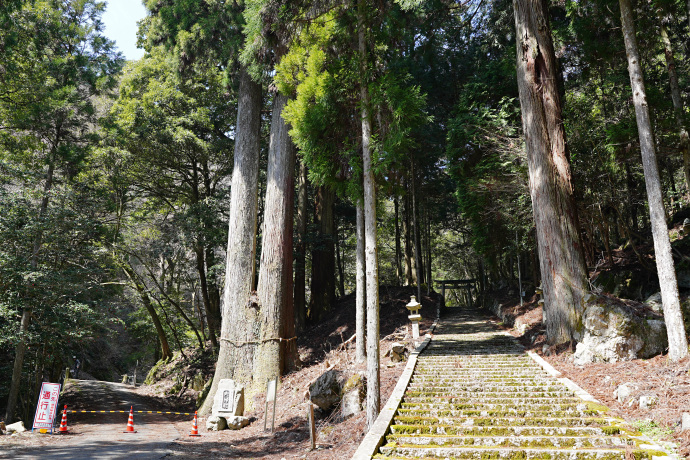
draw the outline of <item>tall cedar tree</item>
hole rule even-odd
[[[557,66],[549,24],[546,0],[513,0],[516,27],[517,67],[518,82],[527,155],[531,198],[535,223],[544,296],[544,308],[543,317],[549,343],[557,344],[580,339],[583,331],[581,319],[584,308],[584,298],[587,293],[587,272],[580,244],[576,209],[574,199],[570,163],[562,117],[561,99],[557,86]]]

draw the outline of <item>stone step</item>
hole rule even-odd
[[[469,426],[447,425],[399,425],[395,424],[390,426],[392,434],[423,435],[433,434],[442,435],[471,436],[488,436],[492,435],[501,436],[590,436],[617,435],[621,433],[619,426],[611,425],[602,427],[586,426],[565,427],[561,426]]]
[[[569,391],[565,387],[548,382],[544,383],[534,382],[531,384],[525,384],[525,382],[504,382],[482,381],[466,382],[450,382],[442,384],[427,382],[413,383],[408,387],[410,392],[444,392],[448,391],[461,392],[492,392],[501,391],[526,393],[530,393],[535,391],[544,392],[550,392]]]
[[[412,403],[426,403],[443,402],[451,404],[464,404],[469,402],[490,404],[493,403],[520,404],[522,402],[526,404],[535,403],[548,403],[556,401],[561,403],[572,402],[576,402],[580,403],[583,401],[573,396],[563,397],[555,399],[552,397],[534,396],[534,395],[527,396],[516,394],[504,394],[494,395],[483,394],[459,396],[443,396],[405,395],[402,401]]]
[[[574,395],[571,391],[564,389],[546,391],[542,391],[538,389],[534,389],[530,390],[525,388],[521,389],[517,388],[513,391],[509,390],[504,391],[498,390],[482,391],[481,389],[462,391],[450,388],[445,390],[433,390],[413,389],[408,391],[407,394],[412,397],[419,396],[426,396],[449,397],[449,398],[475,395],[479,396],[479,394],[489,397],[531,396],[536,397],[559,398]]]
[[[563,417],[586,416],[597,416],[601,414],[594,410],[585,410],[571,409],[559,411],[552,409],[542,411],[532,410],[517,407],[509,409],[494,409],[478,407],[474,409],[455,410],[451,409],[398,409],[398,415],[406,417],[451,417],[455,418],[470,417],[538,417],[558,418]]]
[[[471,459],[492,460],[542,460],[546,459],[557,460],[613,460],[617,459],[624,460],[628,458],[625,449],[550,449],[497,448],[493,449],[477,447],[428,447],[384,446],[380,448],[381,455],[373,456],[374,459],[399,460],[412,458],[420,460],[452,459],[457,460]],[[636,460],[644,460],[653,458],[648,452],[641,450],[631,450],[630,455]]]
[[[546,404],[534,404],[530,405],[522,403],[511,404],[503,403],[478,403],[475,401],[463,403],[440,403],[435,401],[424,403],[417,403],[403,402],[400,406],[401,409],[415,410],[470,410],[480,408],[484,410],[512,410],[551,411],[583,411],[588,409],[587,404],[579,404],[572,402],[563,403],[550,401]]]
[[[532,375],[522,374],[467,372],[459,372],[457,373],[423,373],[417,374],[413,377],[412,382],[421,382],[448,381],[461,383],[474,381],[483,382],[487,381],[502,382],[523,382],[529,384],[532,382],[548,382],[555,385],[561,385],[559,381],[545,374]]]
[[[385,444],[373,458],[392,460],[413,459],[422,460],[461,460],[465,459],[496,460],[604,460],[649,459],[654,453],[637,449],[635,442],[619,427],[620,421],[603,415],[596,406],[583,401],[571,390],[552,377],[527,355],[515,339],[497,330],[495,326],[467,310],[452,318],[444,318],[426,349],[418,358],[416,369],[393,420]]]
[[[632,445],[632,441],[616,436],[592,436],[582,437],[560,436],[466,436],[432,435],[390,435],[386,437],[388,443],[407,446],[434,447],[438,446],[445,447],[507,447],[530,448],[580,449],[595,448],[624,448],[628,445]]]
[[[393,418],[395,423],[405,425],[409,424],[416,425],[432,425],[436,424],[445,425],[468,426],[524,426],[557,427],[596,426],[597,427],[611,425],[615,423],[613,420],[601,417],[483,417],[465,418],[449,417],[427,416],[413,416],[397,415]]]

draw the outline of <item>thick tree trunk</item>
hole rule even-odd
[[[668,230],[666,222],[650,116],[646,98],[646,91],[637,44],[630,0],[619,0],[621,12],[622,28],[625,44],[639,136],[641,152],[647,192],[657,268],[660,286],[669,346],[669,358],[675,362],[688,355],[688,344],[680,306],[677,283]]]
[[[427,295],[431,294],[432,286],[432,265],[431,242],[431,222],[429,214],[428,209],[424,212],[425,216],[425,239],[426,243],[425,247],[426,253],[426,271],[427,291]]]
[[[365,258],[366,274],[367,340],[367,429],[372,427],[380,411],[380,366],[379,333],[379,303],[378,280],[377,236],[376,219],[376,200],[375,179],[372,167],[370,102],[368,88],[368,83],[366,79],[367,59],[366,25],[365,20],[365,0],[358,0],[358,30],[359,52],[362,59],[360,96],[361,100],[363,171]]]
[[[364,233],[365,229],[364,220],[364,209],[361,203],[357,203],[356,210],[356,238],[357,242],[356,249],[356,361],[360,363],[364,362],[366,358],[366,274],[365,249],[365,238]]]
[[[676,124],[679,131],[679,145],[683,158],[683,169],[686,191],[686,197],[690,200],[690,145],[688,132],[683,121],[683,103],[679,86],[675,60],[671,43],[666,27],[662,19],[661,30],[661,37],[664,44],[666,61],[669,80]]]
[[[404,217],[403,222],[404,244],[404,258],[405,280],[404,285],[409,286],[414,284],[416,279],[413,267],[412,244],[410,226],[410,199],[408,194],[404,198]]]
[[[296,230],[297,234],[294,285],[294,306],[296,314],[296,326],[298,331],[304,330],[306,323],[306,244],[307,222],[307,169],[304,161],[300,161],[300,167],[298,179],[298,197]]]
[[[414,255],[416,270],[417,297],[421,302],[421,286],[424,282],[424,275],[422,267],[421,246],[421,230],[419,227],[419,213],[417,208],[416,185],[416,178],[413,159],[411,162],[411,169],[412,211],[412,219],[414,239]]]
[[[199,412],[207,415],[211,410],[215,393],[221,379],[233,378],[240,383],[250,383],[251,379],[256,336],[257,311],[255,303],[249,301],[254,280],[258,189],[258,179],[260,148],[260,119],[262,103],[261,86],[252,81],[246,70],[242,70],[240,76],[240,84],[234,158],[234,167],[232,177],[228,241],[224,292],[223,299],[220,349],[212,386],[209,394]]]
[[[337,220],[334,223],[334,234],[335,246],[336,262],[338,273],[338,289],[340,297],[345,297],[345,291],[344,268],[341,255],[340,238],[340,231]]]
[[[403,273],[401,259],[402,259],[401,248],[401,237],[399,217],[399,199],[397,195],[394,198],[395,224],[395,258],[396,274],[396,278],[398,285],[402,285]]]
[[[310,322],[314,324],[320,322],[332,309],[335,297],[335,269],[334,222],[333,208],[335,200],[335,193],[326,186],[320,186],[317,191],[315,211],[315,223],[317,235],[312,251],[311,293],[310,304]]]
[[[514,0],[517,47],[517,73],[528,164],[531,198],[536,229],[545,305],[543,314],[549,343],[554,344],[581,339],[583,299],[587,292],[587,272],[579,239],[576,210],[574,203],[570,164],[562,118],[561,102],[557,87],[556,62],[548,20],[546,2],[541,0]]]
[[[266,382],[281,375],[286,366],[291,366],[292,357],[285,356],[287,351],[295,350],[293,291],[293,214],[294,190],[295,149],[288,134],[289,127],[282,117],[282,112],[287,102],[287,97],[277,93],[274,97],[268,159],[266,199],[259,278],[257,293],[260,307],[260,332],[259,343],[254,360],[253,386],[256,391],[264,390]],[[284,335],[291,332],[291,336]]]

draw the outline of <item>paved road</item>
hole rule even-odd
[[[123,433],[127,426],[128,414],[124,413],[110,414],[95,414],[69,413],[68,420],[69,435],[53,435],[23,434],[21,443],[11,442],[11,437],[0,437],[0,458],[53,460],[58,459],[83,460],[92,459],[160,459],[170,454],[168,447],[172,441],[180,437],[180,433],[166,416],[158,414],[134,414],[134,422],[136,433]],[[126,410],[133,406],[137,410],[156,410],[147,399],[135,393],[131,386],[118,383],[86,380],[71,380],[66,392],[65,400],[69,403],[76,400],[67,408],[90,409]]]

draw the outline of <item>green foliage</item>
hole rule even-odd
[[[309,168],[310,180],[317,184],[326,184],[354,198],[361,196],[360,184],[357,178],[361,177],[361,141],[357,133],[362,130],[359,112],[360,84],[359,56],[352,52],[352,43],[347,44],[348,24],[349,19],[343,11],[335,10],[315,20],[293,40],[287,53],[276,67],[276,86],[286,94],[294,94],[284,112],[284,117],[292,126],[291,135]],[[411,84],[411,77],[407,74],[391,69],[382,73],[368,85],[371,106],[377,115],[373,140],[373,168],[381,181],[392,171],[403,169],[408,154],[417,145],[412,135],[413,130],[429,122],[430,118],[424,113],[425,99],[419,87]],[[332,49],[337,44],[350,49]]]

